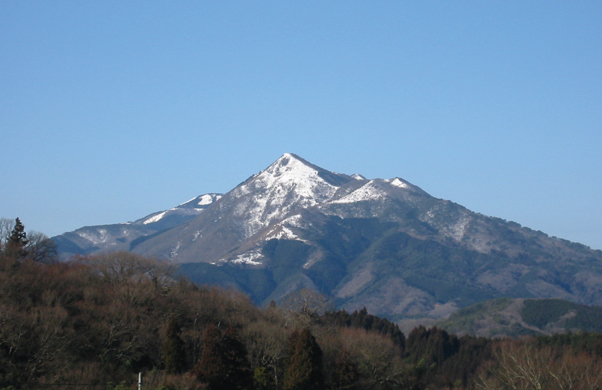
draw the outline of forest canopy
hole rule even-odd
[[[119,252],[77,257],[68,262],[58,262],[51,243],[44,236],[26,233],[20,220],[3,221],[0,243],[0,389],[58,389],[91,388],[116,389],[135,388],[139,372],[143,372],[145,389],[203,389],[296,390],[323,389],[352,390],[423,389],[564,388],[570,380],[574,389],[596,389],[601,385],[602,337],[594,332],[517,340],[493,340],[468,336],[458,337],[441,329],[418,327],[406,336],[390,321],[370,314],[365,309],[349,313],[343,310],[325,309],[323,297],[301,290],[289,300],[303,305],[257,307],[244,295],[236,291],[197,285],[177,276],[173,264],[127,252]],[[526,366],[530,376],[523,374]]]

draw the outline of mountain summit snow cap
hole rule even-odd
[[[350,181],[355,180],[349,176],[333,173],[308,162],[295,154],[286,153],[267,168],[253,177],[246,185],[256,190],[264,191],[269,194],[269,199],[275,200],[279,198],[285,197],[289,199],[293,198],[306,200],[311,204],[304,204],[307,206],[322,202],[330,198],[334,193],[338,187]]]
[[[292,211],[313,206],[330,200],[334,195],[341,185],[356,180],[349,176],[333,173],[314,165],[294,154],[286,153],[266,169],[255,175],[235,189],[230,194],[238,203],[234,214],[244,219],[244,226],[247,237],[270,225],[270,223],[283,217]]]

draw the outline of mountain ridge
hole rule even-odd
[[[548,335],[573,332],[602,332],[602,307],[580,305],[572,302],[556,299],[501,298],[496,300],[482,302],[457,311],[448,318],[434,323],[438,327],[460,336],[466,334],[492,338],[499,337],[511,337],[516,338],[533,335]]]
[[[152,213],[133,221],[124,223],[82,227],[72,232],[67,232],[52,238],[56,244],[63,260],[77,254],[89,254],[101,251],[114,251],[123,250],[127,251],[132,249],[132,243],[141,238],[151,236],[179,225],[195,217],[223,195],[216,192],[200,195],[169,209]]]
[[[180,263],[185,274],[195,281],[234,287],[246,292],[258,303],[283,300],[287,294],[303,288],[313,289],[334,299],[338,307],[357,311],[365,306],[372,313],[393,319],[426,317],[443,318],[463,307],[482,301],[506,296],[516,298],[559,298],[582,304],[602,304],[602,252],[523,227],[517,223],[476,213],[451,201],[433,197],[419,187],[400,178],[384,179],[368,179],[358,174],[348,175],[327,171],[291,153],[286,153],[265,169],[253,175],[230,191],[212,199],[201,212],[177,225],[132,239],[127,250]],[[160,214],[151,214],[146,222]]]

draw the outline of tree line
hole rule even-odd
[[[41,234],[27,234],[20,220],[12,221],[2,219],[0,235],[0,389],[49,389],[100,388],[108,390],[134,388],[138,372],[144,372],[144,389],[271,390],[506,389],[599,389],[602,385],[601,374],[602,337],[595,332],[513,340],[494,340],[469,336],[458,337],[442,329],[418,327],[405,336],[394,323],[370,314],[364,309],[350,313],[332,309],[322,296],[304,289],[278,305],[273,302],[266,308],[255,307],[247,296],[232,290],[197,285],[177,276],[173,264],[127,252],[120,252],[78,257],[68,262],[58,262],[53,242]]]

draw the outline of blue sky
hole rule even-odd
[[[227,191],[289,151],[318,165],[341,173],[360,173],[370,178],[402,177],[435,196],[456,202],[478,212],[514,221],[537,230],[602,249],[602,3],[595,1],[227,1],[221,2],[136,1],[0,1],[0,217],[20,217],[26,227],[52,236],[84,226],[124,222],[176,205],[202,193]]]

